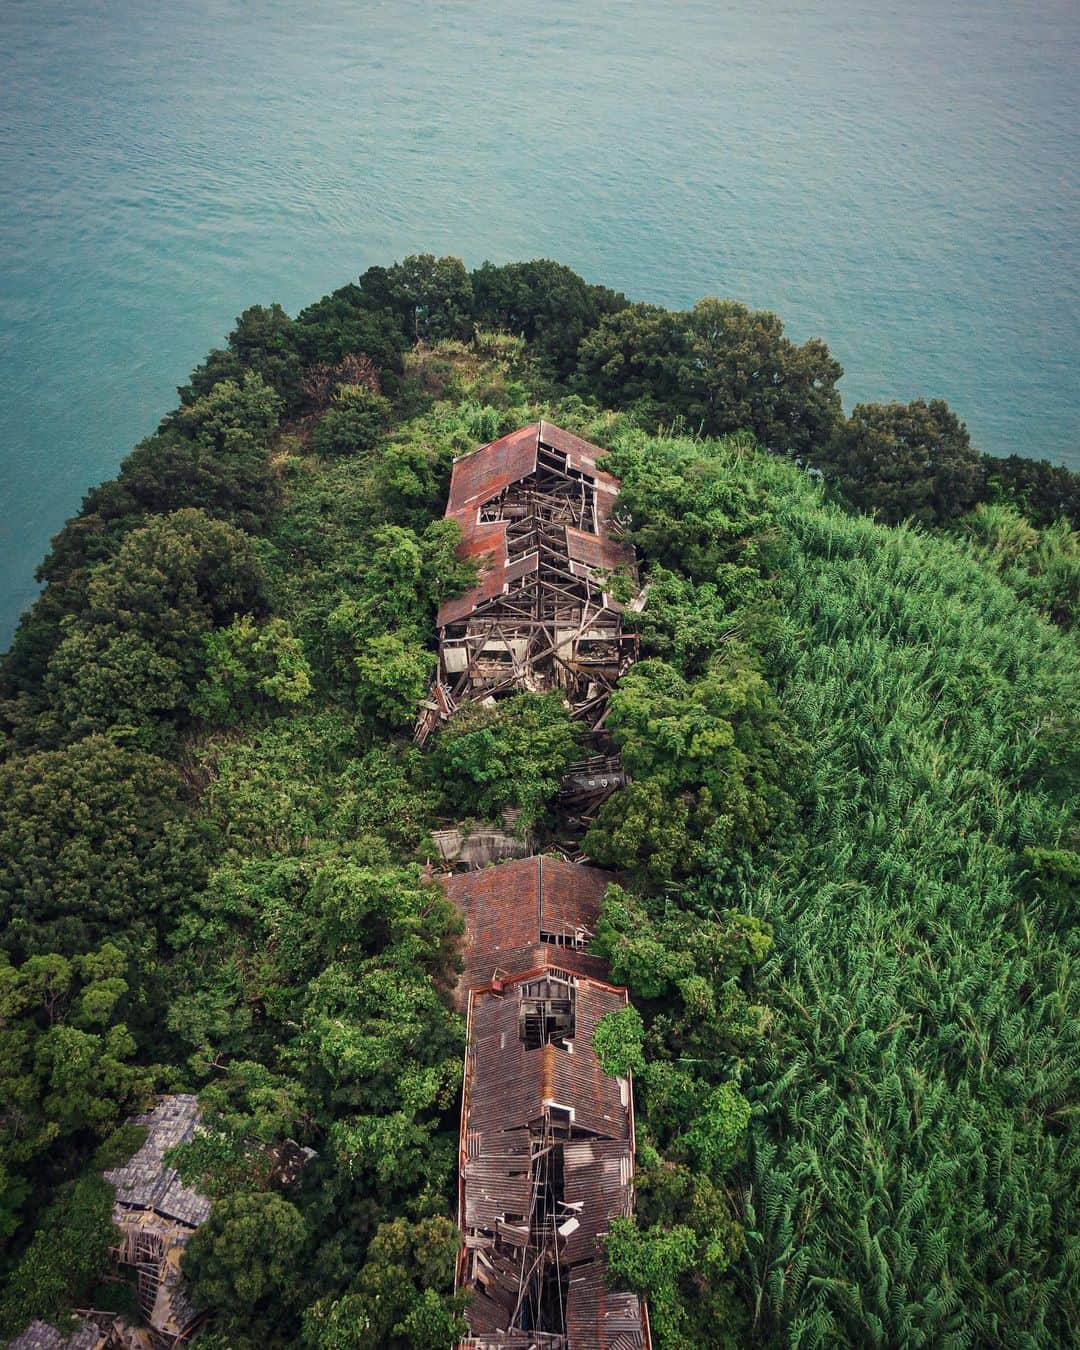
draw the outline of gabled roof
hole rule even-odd
[[[587,566],[607,570],[634,565],[634,550],[610,540],[608,525],[618,492],[618,480],[596,467],[603,450],[549,422],[542,421],[525,426],[454,461],[445,516],[456,521],[463,533],[457,556],[477,561],[481,570],[477,587],[442,604],[437,619],[439,628],[459,621],[503,593],[517,580],[537,569],[536,556],[510,561],[506,551],[506,521],[480,521],[481,508],[513,485],[537,473],[542,448],[564,456],[567,470],[584,475],[592,486],[598,533],[567,529],[569,557]],[[576,537],[570,553],[570,534]]]
[[[495,441],[482,446],[459,458],[453,464],[449,495],[445,515],[456,518],[464,513],[474,512],[509,486],[536,472],[540,424],[533,423]]]
[[[538,856],[499,863],[476,871],[439,877],[448,895],[462,913],[466,924],[462,947],[465,968],[458,985],[458,1001],[464,1006],[469,989],[488,985],[497,972],[506,973],[534,968],[549,960],[566,969],[603,979],[607,971],[602,960],[577,947],[542,943],[541,933],[570,934],[579,929],[590,935],[594,932],[603,894],[615,875],[553,857]]]
[[[552,961],[531,971],[517,973],[504,984],[469,991],[470,1042],[467,1056],[465,1116],[466,1196],[465,1227],[482,1226],[471,1206],[484,1207],[483,1184],[470,1192],[469,1175],[484,1176],[493,1158],[502,1160],[512,1148],[514,1131],[527,1132],[549,1102],[573,1112],[575,1134],[593,1134],[605,1140],[619,1141],[628,1150],[632,1135],[632,1112],[629,1083],[604,1073],[591,1043],[596,1025],[604,1014],[627,1006],[627,990],[585,977],[577,977],[573,1050],[549,1043],[535,1049],[527,1049],[519,1033],[519,992],[524,984],[542,974],[567,974]],[[470,1169],[470,1158],[478,1164]]]
[[[551,962],[488,987],[471,990],[460,1152],[459,1222],[463,1230],[467,1269],[479,1275],[466,1315],[471,1332],[466,1347],[523,1347],[533,1344],[507,1322],[520,1288],[535,1196],[534,1174],[540,1154],[537,1120],[548,1109],[569,1112],[570,1136],[554,1142],[562,1157],[561,1218],[559,1229],[560,1264],[566,1281],[566,1344],[569,1350],[638,1350],[649,1343],[647,1317],[639,1298],[626,1290],[608,1290],[601,1242],[615,1218],[631,1213],[634,1136],[631,1082],[604,1073],[592,1044],[596,1025],[605,1014],[627,1006],[626,990],[570,973]],[[537,977],[569,978],[574,998],[574,1031],[567,1043],[526,1047],[521,1031],[521,996],[536,988]]]

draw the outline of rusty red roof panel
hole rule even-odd
[[[639,1350],[646,1342],[643,1316],[639,1299],[632,1292],[607,1290],[604,1278],[604,1268],[601,1263],[593,1262],[571,1271],[567,1301],[567,1344],[575,1350]]]
[[[580,1205],[582,1213],[604,1215],[604,1224],[599,1227],[599,1236],[605,1235],[613,1218],[629,1214],[631,1210],[632,1159],[626,1140],[594,1139],[574,1139],[563,1146],[564,1180],[564,1197],[567,1205]],[[582,1226],[566,1238],[566,1261],[570,1266],[597,1257],[595,1236]]]
[[[620,487],[616,477],[597,467],[598,460],[606,453],[600,448],[549,422],[540,422],[539,436],[541,443],[565,455],[568,467],[585,474],[592,479],[596,490],[597,512],[600,522],[607,521]]]
[[[602,450],[549,422],[533,423],[463,456],[454,463],[445,515],[457,521],[463,534],[457,556],[487,561],[487,570],[480,584],[465,594],[448,601],[440,608],[437,621],[440,628],[460,621],[504,593],[507,586],[536,570],[539,562],[522,559],[507,567],[505,535],[505,522],[481,522],[479,509],[513,484],[536,473],[539,443],[564,455],[568,466],[592,481],[597,533],[567,529],[567,541],[571,559],[605,571],[634,564],[633,549],[609,539],[609,523],[619,488],[618,480],[595,467]],[[502,536],[496,536],[493,526],[501,526]]]
[[[535,472],[537,465],[537,437],[540,425],[535,423],[519,429],[460,458],[453,465],[446,516],[456,516],[467,511],[474,511],[511,485]]]
[[[457,990],[458,1003],[464,1007],[469,990],[489,984],[496,975],[531,969],[548,961],[595,979],[605,979],[606,968],[603,960],[574,945],[542,944],[541,933],[572,934],[583,929],[586,943],[595,930],[601,898],[614,877],[611,873],[552,857],[534,857],[503,862],[471,872],[440,877],[440,881],[466,921],[462,945],[464,968]]]
[[[604,1075],[592,1045],[595,1025],[605,1013],[626,1006],[626,990],[572,975],[551,964],[543,968],[521,973],[493,988],[474,990],[469,995],[469,1029],[462,1129],[463,1146],[460,1220],[466,1249],[477,1251],[476,1275],[488,1285],[489,1295],[479,1289],[466,1314],[472,1336],[501,1335],[496,1343],[517,1344],[507,1320],[516,1300],[526,1246],[532,1241],[528,1223],[531,1204],[530,1153],[536,1147],[538,1122],[547,1104],[571,1109],[571,1136],[562,1143],[564,1203],[572,1209],[576,1226],[563,1233],[563,1262],[570,1268],[566,1312],[567,1345],[574,1350],[636,1350],[648,1343],[641,1305],[632,1293],[607,1290],[601,1241],[616,1217],[630,1213],[633,1158],[633,1121],[629,1082]],[[527,984],[546,975],[572,979],[576,1025],[568,1047],[550,1043],[527,1050],[521,1034],[521,997]]]
[[[506,521],[475,522],[469,533],[465,534],[456,549],[457,556],[477,561],[480,571],[477,585],[463,594],[445,601],[438,611],[437,624],[442,627],[466,617],[481,605],[503,593],[507,580],[507,569]]]
[[[607,888],[616,878],[612,873],[553,857],[539,858],[541,894],[540,930],[555,933],[568,933],[583,927],[591,936],[595,931],[602,897]]]
[[[477,1157],[504,1157],[507,1132],[525,1129],[541,1115],[545,1101],[573,1110],[574,1129],[629,1143],[631,1136],[631,1110],[628,1082],[604,1074],[591,1043],[594,1029],[601,1015],[627,1006],[626,991],[581,977],[576,978],[574,1051],[551,1044],[528,1050],[519,1033],[520,988],[526,979],[519,975],[498,993],[490,989],[473,990],[470,995],[471,1040],[467,1057],[467,1131],[478,1135]],[[529,978],[561,972],[555,965],[530,973]]]
[[[567,551],[570,559],[587,565],[591,568],[611,572],[621,568],[635,568],[635,554],[632,547],[618,542],[605,534],[599,535],[566,526]]]

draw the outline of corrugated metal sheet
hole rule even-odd
[[[598,528],[610,518],[619,490],[618,480],[604,471],[597,468],[597,462],[604,452],[600,448],[546,421],[540,424],[540,442],[565,455],[568,467],[585,474],[592,479],[596,496]]]
[[[580,948],[542,943],[540,933],[594,932],[604,891],[614,879],[614,874],[551,857],[534,857],[503,862],[479,870],[439,878],[449,897],[464,915],[465,927],[462,944],[464,970],[458,985],[458,1002],[464,1006],[469,989],[488,985],[497,973],[511,974],[552,962],[579,973],[601,979],[607,974],[603,961]]]
[[[459,621],[505,592],[507,586],[536,570],[537,561],[518,560],[507,567],[505,522],[481,522],[480,508],[514,484],[537,472],[539,443],[566,456],[567,466],[588,477],[592,483],[597,533],[567,529],[569,557],[579,563],[606,570],[634,565],[633,550],[608,538],[608,524],[618,492],[618,480],[596,468],[600,449],[548,422],[530,424],[455,461],[445,515],[457,521],[463,533],[458,555],[483,561],[486,570],[479,586],[443,604],[436,619],[440,628]]]
[[[568,1350],[641,1350],[647,1340],[639,1299],[627,1292],[607,1290],[601,1242],[614,1218],[630,1212],[633,1153],[632,1106],[629,1083],[604,1074],[591,1045],[596,1023],[605,1013],[626,1006],[626,991],[549,966],[470,993],[463,1130],[461,1213],[469,1284],[475,1295],[466,1313],[471,1335],[487,1345],[515,1344],[520,1331],[509,1328],[520,1281],[536,1248],[529,1227],[533,1186],[532,1166],[538,1150],[561,1151],[562,1185],[557,1201],[562,1206],[560,1262],[567,1278],[566,1331]],[[529,1050],[521,1036],[522,997],[544,987],[547,978],[569,981],[576,1015],[573,1036],[565,1046],[548,1043]],[[571,1112],[570,1138],[546,1135],[541,1127],[546,1106],[566,1108]],[[551,871],[562,876],[575,867],[561,862]]]
[[[616,879],[613,873],[552,857],[538,858],[540,870],[540,929],[551,932],[570,931],[578,927],[585,927],[590,933],[594,931],[599,914],[601,900],[608,886]]]
[[[534,1050],[527,1049],[519,1033],[520,996],[523,980],[516,980],[501,994],[488,990],[472,991],[470,1015],[471,1037],[467,1063],[467,1134],[476,1134],[475,1161],[481,1177],[489,1160],[501,1172],[508,1164],[508,1132],[525,1130],[542,1116],[545,1102],[571,1110],[574,1130],[594,1133],[623,1143],[628,1150],[631,1137],[630,1103],[625,1083],[604,1073],[592,1047],[592,1034],[600,1015],[626,1006],[626,991],[576,977],[576,1029],[570,1049],[550,1044]],[[582,1227],[595,1234],[602,1230],[606,1215],[583,1215]],[[466,1218],[472,1203],[466,1183]],[[495,1186],[489,1177],[483,1185]]]
[[[574,1350],[641,1350],[645,1342],[641,1305],[636,1295],[625,1291],[610,1291],[605,1286],[603,1264],[595,1262],[571,1271],[567,1307],[568,1345]]]
[[[539,424],[534,423],[519,429],[460,458],[453,465],[446,516],[454,516],[477,509],[511,485],[536,471]]]
[[[565,1186],[565,1200],[568,1205],[581,1203],[583,1213],[603,1216],[602,1222],[596,1225],[594,1231],[583,1226],[567,1237],[566,1262],[572,1266],[596,1257],[596,1238],[606,1233],[611,1219],[630,1213],[630,1182],[632,1174],[632,1160],[627,1139],[584,1139],[565,1144],[563,1150]]]
[[[591,569],[613,572],[620,568],[634,569],[635,565],[635,554],[632,547],[617,542],[608,536],[591,533],[567,525],[566,532],[568,555],[571,560],[587,565]]]
[[[117,1205],[137,1209],[147,1209],[197,1228],[210,1214],[210,1202],[208,1198],[183,1185],[175,1168],[165,1165],[164,1155],[170,1149],[193,1138],[201,1117],[196,1097],[190,1094],[176,1094],[161,1099],[149,1113],[131,1118],[133,1123],[147,1128],[147,1135],[141,1147],[123,1167],[106,1171],[103,1176],[115,1186]]]

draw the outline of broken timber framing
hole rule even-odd
[[[624,603],[612,591],[638,593],[635,551],[620,540],[614,509],[619,482],[596,466],[602,450],[548,422],[541,420],[455,460],[445,517],[457,521],[463,535],[457,553],[478,563],[481,572],[473,589],[444,603],[439,612],[439,664],[436,678],[418,716],[414,738],[420,744],[462,704],[522,691],[562,690],[572,711],[593,732],[600,733],[611,689],[637,657],[638,636],[623,629],[622,614],[637,603]],[[592,747],[602,756],[602,741]]]
[[[547,963],[468,991],[468,1025],[459,1156],[459,1222],[463,1238],[456,1283],[473,1295],[465,1313],[470,1331],[460,1350],[649,1350],[650,1338],[646,1307],[633,1292],[609,1288],[601,1241],[615,1218],[631,1213],[634,1141],[631,1081],[604,1074],[591,1043],[599,1018],[626,1006],[626,990]]]

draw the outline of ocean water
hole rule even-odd
[[[946,397],[987,451],[1046,456],[1080,469],[1077,269],[1080,6],[1073,0],[703,0],[647,4],[621,0],[450,0],[1,0],[0,38],[0,648],[35,591],[32,573],[54,531],[173,403],[175,387],[248,303],[278,300],[291,312],[374,264],[419,251],[457,254],[470,264],[550,255],[636,298],[678,306],[717,293],[778,311],[794,338],[822,335],[845,367],[844,400]]]

